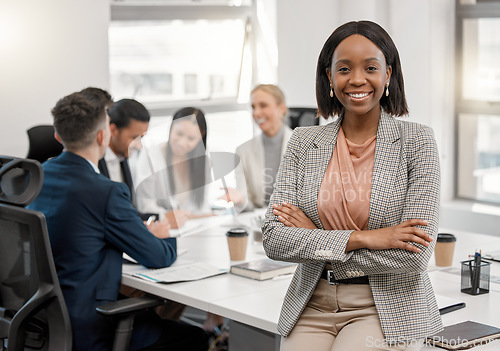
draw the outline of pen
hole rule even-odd
[[[479,294],[480,292],[480,276],[481,256],[481,251],[479,252],[476,251],[475,256],[475,290],[476,294]]]
[[[148,219],[146,223],[147,226],[151,225],[151,223],[152,223],[156,220],[156,216],[155,215],[151,215]]]

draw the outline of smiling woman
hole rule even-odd
[[[239,146],[235,151],[241,161],[241,167],[236,168],[236,180],[238,192],[232,196],[237,205],[247,202],[247,209],[258,207],[265,207],[269,202],[279,165],[287,143],[293,131],[282,122],[287,110],[284,95],[280,88],[271,84],[260,84],[251,91],[251,101],[252,115],[255,122],[261,130],[261,134]]]
[[[342,94],[333,94],[333,90],[329,95],[322,93],[332,89],[332,74],[338,80],[341,74],[347,75],[353,80],[352,71],[347,65],[346,58],[338,56],[349,54],[351,58],[359,56],[356,50],[367,50],[367,52],[360,52],[359,59],[364,60],[360,63],[360,67],[364,72],[364,76],[375,74],[386,74],[385,80],[385,94],[381,94],[377,100],[384,109],[389,113],[396,116],[401,116],[409,113],[404,92],[404,83],[399,55],[395,46],[385,44],[393,41],[386,32],[381,33],[377,32],[373,33],[362,31],[351,36],[346,33],[347,29],[340,27],[338,35],[330,37],[325,44],[318,60],[316,76],[316,93],[319,106],[324,108],[319,110],[319,114],[325,117],[336,115],[341,115],[344,111],[344,106],[339,99]],[[341,42],[348,39],[358,43],[353,49]],[[366,47],[359,43],[365,40],[370,41]],[[337,64],[345,64],[341,67],[337,67],[338,73],[335,68]],[[354,80],[358,79],[358,72],[355,72]],[[377,69],[384,71],[377,73]],[[346,50],[351,51],[346,54]]]
[[[380,100],[384,92],[389,93],[389,83],[393,67],[387,65],[383,54],[376,45],[362,35],[352,35],[342,41],[334,52],[331,68],[326,70],[334,95],[344,107],[346,116],[345,121],[354,121],[358,118],[368,119],[372,120],[371,127],[366,136],[356,133],[350,136],[346,133],[348,129],[343,125],[344,132],[348,139],[362,145],[367,139],[376,133],[379,118],[370,118],[370,114],[377,117],[380,113]]]
[[[281,350],[285,351],[310,349],[319,350],[369,350],[374,343],[387,345],[389,350],[416,350],[426,336],[437,332],[443,327],[426,270],[428,261],[432,254],[438,226],[439,200],[439,158],[432,131],[427,126],[394,119],[408,112],[398,51],[386,31],[374,22],[360,21],[347,23],[336,29],[325,43],[318,59],[316,82],[316,92],[319,114],[325,118],[338,114],[339,119],[327,125],[294,129],[282,161],[263,227],[263,244],[267,255],[272,259],[299,263],[283,304],[278,329],[282,335]]]

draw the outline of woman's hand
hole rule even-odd
[[[232,202],[231,201],[235,204],[236,204],[240,205],[244,203],[244,199],[242,194],[236,189],[232,188],[220,188],[225,191],[225,194],[218,198],[228,202]]]
[[[433,241],[433,238],[421,229],[416,227],[418,225],[424,226],[428,224],[428,221],[417,219],[411,219],[405,221],[398,225],[374,230],[356,231],[352,233],[346,247],[346,252],[361,248],[365,248],[375,250],[391,249],[396,248],[402,249],[417,253],[421,251],[419,248],[409,243],[410,242],[417,243],[427,247],[429,246],[429,242]]]
[[[216,216],[216,214],[214,213],[210,213],[194,214],[190,213],[188,216],[188,218],[189,220],[196,219],[208,218],[209,217]]]
[[[166,213],[165,216],[166,219],[169,223],[172,229],[177,229],[183,226],[185,222],[189,219],[190,213],[189,211],[183,210],[174,210]]]
[[[289,227],[293,227],[311,229],[317,229],[313,222],[297,207],[293,205],[283,202],[282,205],[277,204],[273,204],[273,212],[278,218],[280,222]]]

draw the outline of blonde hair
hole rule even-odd
[[[252,90],[250,95],[253,95],[254,91],[261,90],[273,96],[275,99],[278,105],[285,104],[285,108],[286,107],[285,96],[281,89],[277,86],[272,84],[259,84]],[[287,107],[285,113],[289,111]]]

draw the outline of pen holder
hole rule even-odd
[[[461,261],[461,292],[473,295],[477,295],[484,294],[489,292],[490,274],[490,262],[481,261],[479,265],[476,265],[474,260]]]

